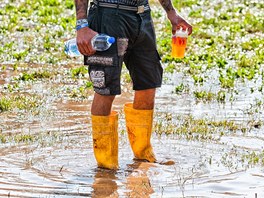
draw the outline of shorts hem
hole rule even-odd
[[[121,91],[112,92],[108,93],[103,93],[99,91],[94,89],[94,92],[100,95],[109,96],[121,95]]]
[[[161,84],[157,84],[159,85],[155,85],[147,87],[133,87],[133,90],[137,91],[142,90],[144,90],[156,88],[160,88],[161,86]]]

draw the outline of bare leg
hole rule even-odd
[[[154,88],[152,89],[151,89],[135,91],[134,101],[133,106],[134,109],[143,110],[152,110],[154,107],[155,99],[155,95],[156,89]]]
[[[116,96],[108,96],[102,95],[95,93],[92,105],[91,110],[92,115],[102,116],[106,116],[110,115],[111,110],[113,101],[115,97]]]

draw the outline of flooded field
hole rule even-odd
[[[177,197],[210,198],[264,198],[264,192],[264,25],[264,3],[258,0],[232,1],[187,0],[183,1],[174,0],[174,5],[193,24],[194,30],[192,36],[188,38],[188,47],[185,59],[173,59],[170,55],[171,29],[164,12],[153,2],[153,18],[157,33],[157,43],[164,71],[163,85],[157,91],[152,142],[155,153],[160,161],[174,160],[175,164],[171,165],[153,164],[134,160],[129,144],[125,127],[123,108],[124,104],[132,101],[131,81],[125,68],[122,74],[122,94],[116,98],[113,109],[119,111],[119,169],[115,171],[98,169],[93,155],[91,131],[90,109],[93,95],[92,85],[88,77],[87,68],[82,65],[82,58],[68,58],[63,52],[63,41],[75,36],[74,1],[49,0],[38,0],[0,1],[0,197],[24,198],[49,197],[160,197],[173,198]]]
[[[124,86],[122,95],[116,98],[113,108],[119,112],[119,158],[120,168],[116,171],[98,169],[93,155],[92,145],[90,115],[89,111],[92,99],[92,90],[88,91],[87,98],[82,99],[78,98],[70,99],[63,92],[71,87],[82,86],[81,82],[66,83],[68,79],[53,79],[23,85],[24,91],[15,95],[37,95],[42,102],[38,107],[23,111],[15,108],[11,111],[2,112],[0,122],[1,130],[0,197],[256,197],[263,197],[264,188],[263,147],[264,143],[263,122],[263,105],[254,104],[254,98],[259,96],[250,94],[244,97],[247,92],[247,87],[241,96],[237,95],[237,100],[223,104],[216,102],[199,102],[189,94],[173,94],[172,91],[179,81],[183,82],[180,75],[177,71],[174,75],[166,75],[172,80],[165,83],[157,93],[155,113],[155,126],[152,141],[154,149],[160,160],[174,160],[175,164],[170,166],[134,161],[125,130],[123,110],[123,105],[133,99],[133,94],[129,82]],[[10,68],[6,68],[6,72],[0,72],[3,81],[0,92],[5,93],[6,81],[12,84],[8,79],[12,78],[13,73],[7,74]]]

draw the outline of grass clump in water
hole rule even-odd
[[[216,96],[215,94],[211,92],[201,91],[197,91],[193,92],[195,97],[197,100],[208,101],[212,101]]]
[[[242,157],[242,161],[245,162],[247,162],[249,166],[250,165],[254,165],[259,164],[263,166],[264,164],[264,149],[262,152],[258,152],[252,151],[253,152],[248,152],[248,154],[244,154]]]
[[[0,134],[0,143],[4,143],[3,144],[7,142],[7,141],[6,137],[2,134]]]
[[[13,110],[14,109],[25,110],[29,111],[30,110],[35,109],[41,105],[42,104],[42,100],[38,97],[37,96],[25,95],[16,95],[12,96],[0,96],[0,112],[9,111]]]
[[[80,66],[82,67],[73,68],[71,69],[71,73],[72,77],[76,77],[74,78],[79,77],[83,77],[87,75],[88,74],[88,70],[87,66]]]
[[[33,135],[27,134],[17,134],[19,135],[15,135],[13,138],[16,143],[19,143],[24,142],[22,143],[29,142],[33,142],[35,138],[34,137]]]
[[[12,104],[11,100],[7,99],[9,98],[4,97],[0,97],[0,112],[7,111],[11,109]]]
[[[165,118],[158,118],[161,120],[165,120],[163,121],[157,121],[154,126],[154,128],[157,134],[165,134],[167,135],[172,134],[176,134],[185,138],[189,140],[219,140],[220,137],[226,133],[235,132],[241,130],[242,130],[242,126],[232,121],[225,120],[219,121],[212,120],[206,119],[195,119],[191,116],[185,116],[176,118],[176,119],[171,116],[165,115],[164,114],[161,116]]]
[[[45,71],[40,71],[38,72],[34,72],[30,74],[30,73],[23,72],[22,75],[16,80],[29,81],[31,80],[32,81],[39,79],[51,78],[52,74],[53,75],[51,72]]]

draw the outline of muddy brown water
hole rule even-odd
[[[63,97],[59,98],[50,92],[55,82],[34,82],[29,91],[42,94],[45,102],[36,115],[32,112],[23,112],[19,111],[5,112],[0,113],[0,134],[33,134],[37,138],[31,142],[19,142],[11,141],[0,144],[0,197],[212,197],[216,198],[227,197],[264,197],[264,167],[256,165],[249,166],[241,162],[241,154],[249,152],[263,150],[264,137],[263,128],[250,130],[246,133],[226,134],[216,141],[201,141],[183,138],[177,135],[160,135],[153,133],[152,144],[158,158],[174,160],[175,164],[171,166],[134,161],[125,130],[123,110],[123,105],[133,100],[133,94],[130,90],[131,86],[123,87],[123,94],[117,97],[112,107],[119,112],[119,162],[120,168],[116,171],[98,169],[93,154],[92,146],[90,114],[89,110],[91,105],[92,95],[83,100],[72,100]],[[189,115],[199,118],[207,118],[219,120],[232,120],[244,124],[250,119],[250,115],[244,113],[243,109],[248,109],[254,98],[264,96],[254,95],[238,95],[237,100],[223,104],[214,102],[206,103],[198,102],[188,94],[172,94],[172,90],[184,77],[180,74],[174,74],[157,92],[155,112],[156,114],[155,121],[165,121],[163,115],[181,116]],[[17,75],[7,70],[1,73],[1,91],[5,91],[4,86],[10,82],[10,76]],[[264,121],[263,114],[259,113],[257,118]],[[242,87],[244,94],[249,93],[248,89]]]

